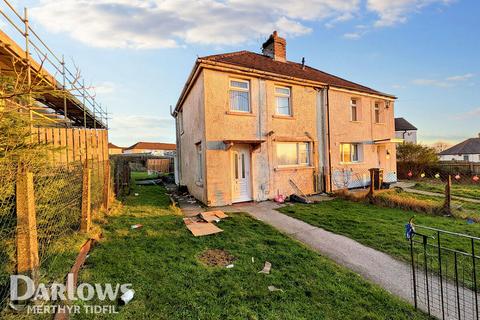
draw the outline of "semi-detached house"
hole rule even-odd
[[[198,58],[180,96],[173,114],[176,119],[178,170],[178,182],[187,187],[190,193],[207,205],[216,206],[246,201],[260,201],[274,198],[278,194],[289,195],[296,192],[295,184],[306,194],[338,189],[337,180],[346,181],[349,188],[364,186],[369,184],[368,168],[380,168],[384,170],[384,181],[396,181],[394,110],[395,97],[329,74],[300,63],[286,61],[286,41],[274,32],[263,45],[262,54],[245,51],[214,55]]]

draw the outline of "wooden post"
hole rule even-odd
[[[374,183],[375,177],[375,173],[374,168],[370,168],[369,170],[370,174],[370,179],[371,183],[370,184],[369,197],[373,197],[375,189]]]
[[[109,210],[110,190],[110,164],[108,160],[104,162],[104,187],[103,194],[104,198],[103,201],[105,210],[107,211]]]
[[[447,183],[445,187],[445,198],[444,209],[446,213],[450,215],[451,213],[451,188],[452,182],[451,175],[448,175],[448,178]]]
[[[89,162],[85,161],[83,172],[82,196],[82,204],[81,227],[81,232],[89,232],[91,225],[91,169],[87,167]]]
[[[38,244],[36,217],[33,178],[33,173],[28,172],[21,164],[17,173],[16,188],[16,203],[17,225],[17,236],[16,240],[17,250],[17,273],[30,276],[36,283],[38,280],[38,271],[39,265]],[[25,288],[19,288],[19,292],[27,289]]]

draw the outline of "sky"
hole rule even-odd
[[[10,0],[16,8],[29,7],[30,24],[55,52],[65,55],[66,61],[79,66],[87,83],[95,87],[97,100],[109,111],[109,141],[121,146],[129,146],[138,141],[175,142],[174,120],[170,115],[170,105],[175,105],[181,90],[198,56],[243,50],[259,52],[262,44],[273,30],[278,30],[279,35],[287,39],[287,60],[300,62],[304,56],[308,65],[398,97],[395,107],[396,116],[405,118],[418,128],[419,141],[428,144],[440,141],[456,143],[470,137],[476,137],[480,131],[480,0],[281,0],[273,2],[249,0]],[[15,32],[0,19],[0,27],[15,39]]]

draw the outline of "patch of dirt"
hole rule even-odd
[[[199,260],[204,264],[211,267],[224,267],[232,263],[236,258],[228,252],[224,250],[218,249],[208,249],[201,253],[198,257]]]

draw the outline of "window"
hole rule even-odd
[[[469,161],[469,155],[464,155],[463,158],[464,161]]]
[[[249,85],[249,81],[241,80],[230,80],[230,109],[234,111],[241,112],[250,112],[250,104]]]
[[[360,150],[361,152],[360,144],[354,144],[346,143],[340,145],[341,158],[341,162],[346,163],[356,162],[360,162]]]
[[[377,122],[377,124],[381,122],[380,111],[380,103],[376,102],[375,101],[374,112],[374,120],[376,124]]]
[[[358,110],[357,99],[351,99],[351,121],[358,121]]]
[[[282,142],[276,144],[277,160],[279,166],[306,166],[310,165],[310,145],[308,142],[292,143],[286,143]]]
[[[292,115],[291,108],[291,103],[290,99],[291,95],[291,89],[288,87],[275,87],[275,93],[276,103],[277,111],[276,109],[277,114],[282,115],[290,116]]]
[[[203,183],[203,158],[201,142],[196,145],[197,151],[197,182],[199,183]]]

